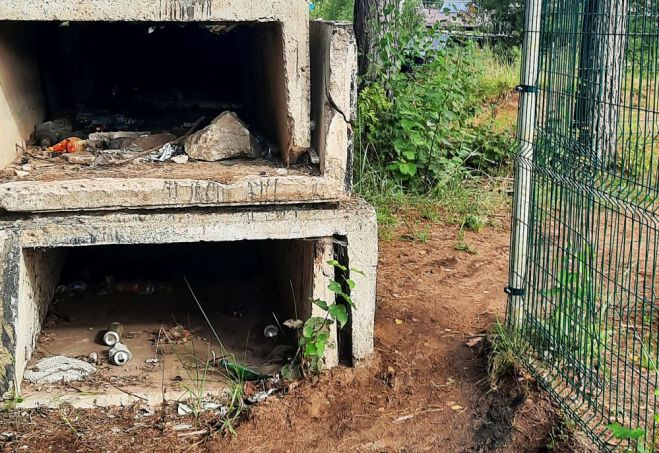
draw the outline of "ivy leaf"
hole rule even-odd
[[[319,299],[315,299],[314,301],[313,299],[313,303],[318,306],[322,309],[327,311],[329,307],[326,301]]]
[[[332,280],[328,286],[328,289],[333,292],[337,294],[342,294],[343,292],[341,285],[337,282]]]
[[[313,336],[314,328],[314,326],[309,324],[308,324],[304,326],[303,331],[303,337],[309,339]]]
[[[306,344],[305,350],[304,352],[305,356],[316,356],[317,354],[317,348],[315,343],[311,342],[310,342]]]
[[[346,279],[346,283],[347,283],[349,288],[352,289],[353,289],[357,286],[356,285],[354,281],[350,279]]]
[[[348,295],[344,293],[341,293],[340,296],[342,298],[354,309],[356,310],[356,307],[351,297]]]
[[[340,328],[343,328],[347,324],[348,320],[348,315],[345,305],[340,305],[335,304],[329,307],[329,313],[332,318],[336,320],[339,324]]]
[[[352,272],[355,272],[361,275],[365,276],[365,273],[362,271],[356,268],[350,268],[351,273]]]
[[[336,260],[330,260],[326,263],[341,270],[346,271],[347,271],[347,267],[342,265]]]

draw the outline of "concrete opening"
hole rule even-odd
[[[16,145],[28,141],[36,126],[44,121],[65,119],[72,123],[72,136],[96,131],[147,131],[151,133],[169,133],[179,137],[201,117],[205,118],[197,128],[204,127],[224,111],[235,112],[259,142],[267,156],[289,163],[290,135],[286,94],[282,29],[280,23],[232,23],[102,22],[24,22],[2,21],[0,25],[0,83],[2,99],[3,136],[0,151],[0,170],[17,157]]]
[[[184,385],[195,385],[196,373],[209,363],[206,391],[224,389],[228,381],[218,361],[226,354],[235,356],[236,361],[262,373],[276,373],[294,356],[296,339],[293,331],[279,325],[289,318],[310,316],[315,256],[318,243],[314,240],[261,240],[232,242],[148,245],[119,245],[41,249],[23,249],[23,290],[19,297],[16,373],[17,380],[41,358],[59,355],[86,360],[93,352],[98,356],[97,371],[82,381],[65,384],[36,384],[23,381],[21,392],[36,402],[50,401],[54,395],[104,394],[108,404],[118,404],[110,396],[121,397],[131,393],[162,399],[163,387],[175,397],[185,397]],[[122,341],[134,355],[126,365],[120,367],[110,363],[102,336],[112,321],[123,324]],[[221,346],[206,321],[183,277],[185,276],[219,337]],[[277,332],[275,338],[269,338],[264,331]]]

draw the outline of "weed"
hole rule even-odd
[[[17,405],[23,402],[23,399],[18,392],[14,389],[12,389],[10,394],[4,399],[4,411],[11,411],[16,409]]]
[[[313,316],[305,321],[297,319],[290,319],[284,322],[285,326],[295,329],[298,333],[298,349],[294,363],[285,366],[281,374],[286,377],[291,377],[299,374],[306,375],[310,373],[316,374],[322,371],[324,354],[328,346],[335,346],[330,341],[330,326],[336,322],[341,330],[348,322],[348,311],[345,305],[336,301],[332,302],[316,299],[311,302],[323,310],[325,316]],[[356,284],[348,275],[349,271],[359,273],[363,272],[353,268],[349,269],[334,259],[326,262],[340,272],[342,281],[332,279],[327,288],[351,308],[356,309],[355,305],[348,292],[354,289]]]
[[[465,252],[471,254],[477,254],[477,250],[465,242],[464,224],[458,233],[457,243],[455,247],[455,250]]]
[[[487,218],[472,214],[470,214],[465,217],[462,224],[462,228],[478,233],[488,224]]]
[[[420,243],[427,243],[429,238],[430,232],[430,228],[427,226],[422,227],[417,225],[410,234],[405,234],[401,236],[401,239],[411,242]]]
[[[509,331],[498,319],[489,330],[487,337],[491,350],[488,359],[487,368],[488,380],[492,389],[496,389],[504,376],[506,376],[522,368],[517,355],[522,353],[528,348],[520,337],[513,332]]]

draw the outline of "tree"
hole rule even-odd
[[[599,167],[608,168],[616,164],[617,158],[619,114],[626,57],[629,0],[588,0],[585,6],[579,67],[579,81],[575,119],[580,143],[591,159],[596,159]]]
[[[386,31],[387,25],[385,18],[385,12],[388,6],[394,4],[396,0],[355,0],[354,11],[354,28],[359,54],[359,74],[363,76],[367,74],[370,62],[376,57],[376,50],[380,39]]]

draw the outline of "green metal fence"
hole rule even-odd
[[[527,0],[525,42],[519,124],[520,149],[517,157],[507,324],[516,337],[519,353],[528,369],[602,450],[652,451],[659,432],[657,424],[659,417],[659,311],[657,262],[659,251],[659,0]],[[619,440],[627,435],[636,439]]]

